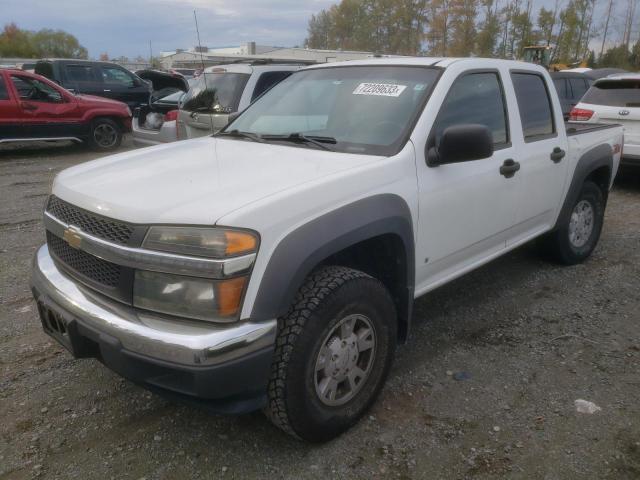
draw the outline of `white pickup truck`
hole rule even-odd
[[[488,59],[392,58],[319,65],[297,71],[250,106],[217,135],[114,155],[67,169],[56,177],[44,214],[47,242],[35,255],[31,284],[45,330],[78,357],[93,357],[132,381],[173,398],[204,402],[215,411],[234,414],[261,409],[284,431],[311,442],[330,439],[353,425],[374,401],[389,371],[396,344],[407,340],[415,298],[535,238],[558,260],[569,265],[585,260],[595,248],[602,228],[607,197],[619,164],[623,134],[619,125],[565,124],[549,73],[534,64]]]

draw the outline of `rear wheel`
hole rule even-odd
[[[92,121],[91,130],[89,138],[89,145],[92,149],[100,151],[108,151],[116,149],[120,146],[122,139],[122,133],[118,124],[113,120],[109,118],[99,118]]]
[[[386,288],[377,280],[360,271],[336,266],[321,268],[309,277],[299,292],[287,315],[280,320],[280,328],[269,386],[269,405],[264,411],[274,424],[293,436],[312,442],[326,441],[340,434],[356,423],[374,401],[386,378],[394,354],[396,338],[396,314],[393,302]]]
[[[543,239],[543,245],[546,251],[552,255],[557,261],[569,265],[580,263],[590,256],[598,242],[603,225],[605,205],[604,195],[599,186],[588,180],[583,186],[577,200],[574,204],[569,218],[556,230]]]

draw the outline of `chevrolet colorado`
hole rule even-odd
[[[409,336],[414,299],[538,236],[548,252],[567,265],[582,262],[593,252],[601,231],[608,194],[618,167],[623,136],[621,126],[566,124],[549,74],[539,66],[504,60],[436,58],[392,58],[319,65],[299,70],[260,98],[215,136],[128,152],[69,168],[57,175],[44,214],[47,242],[35,255],[31,284],[45,331],[79,357],[95,357],[119,374],[166,396],[204,402],[217,412],[238,413],[261,409],[285,432],[309,441],[324,441],[342,433],[359,419],[375,399],[387,376],[397,344]]]

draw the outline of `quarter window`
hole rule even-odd
[[[274,85],[278,83],[288,77],[292,73],[288,71],[275,71],[273,72],[266,72],[261,75],[256,84],[252,97],[251,101],[253,101]]]
[[[451,88],[442,106],[435,123],[436,143],[446,128],[456,125],[465,124],[479,124],[487,126],[493,135],[494,146],[503,145],[509,143],[508,125],[502,87],[497,73],[488,72],[471,73],[457,79]]]
[[[548,136],[555,133],[551,101],[544,79],[539,75],[531,73],[512,73],[512,79],[516,96],[525,140],[533,141],[542,136]]]

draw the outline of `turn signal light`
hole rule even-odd
[[[574,108],[570,111],[569,120],[572,121],[588,121],[594,115],[594,111],[586,109]]]

